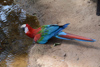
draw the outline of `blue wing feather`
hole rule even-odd
[[[38,43],[42,44],[46,43],[49,39],[58,34],[58,32],[59,32],[67,27],[69,24],[66,24],[62,26],[54,25],[46,25],[42,26],[42,29],[41,34],[42,32],[41,38],[37,41]]]

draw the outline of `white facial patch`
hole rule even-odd
[[[26,24],[23,24],[21,27],[21,28],[25,28],[24,32],[27,33],[29,31],[28,28],[27,26],[26,28]]]
[[[27,27],[25,27],[25,31],[23,32],[27,33],[29,31]]]

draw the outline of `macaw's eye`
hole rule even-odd
[[[25,28],[22,28],[23,31],[25,31]]]

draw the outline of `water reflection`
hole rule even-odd
[[[34,28],[36,28],[40,26],[36,16],[32,16],[27,14],[26,11],[25,11],[18,5],[13,3],[13,0],[2,0],[2,1],[0,0],[0,61],[3,61],[6,57],[9,58],[7,57],[12,56],[11,54],[15,55],[13,56],[14,58],[16,54],[17,55],[23,56],[23,55],[20,54],[24,54],[24,56],[27,54],[27,50],[30,46],[32,43],[32,39],[28,38],[23,32],[20,28],[21,25],[25,23],[31,24],[30,25]],[[9,62],[7,61],[6,61],[7,63]]]

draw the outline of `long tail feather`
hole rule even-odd
[[[67,40],[75,40],[80,41],[91,42],[95,42],[97,40],[85,37],[72,34],[63,32],[61,32],[56,36],[55,37],[57,38]]]

